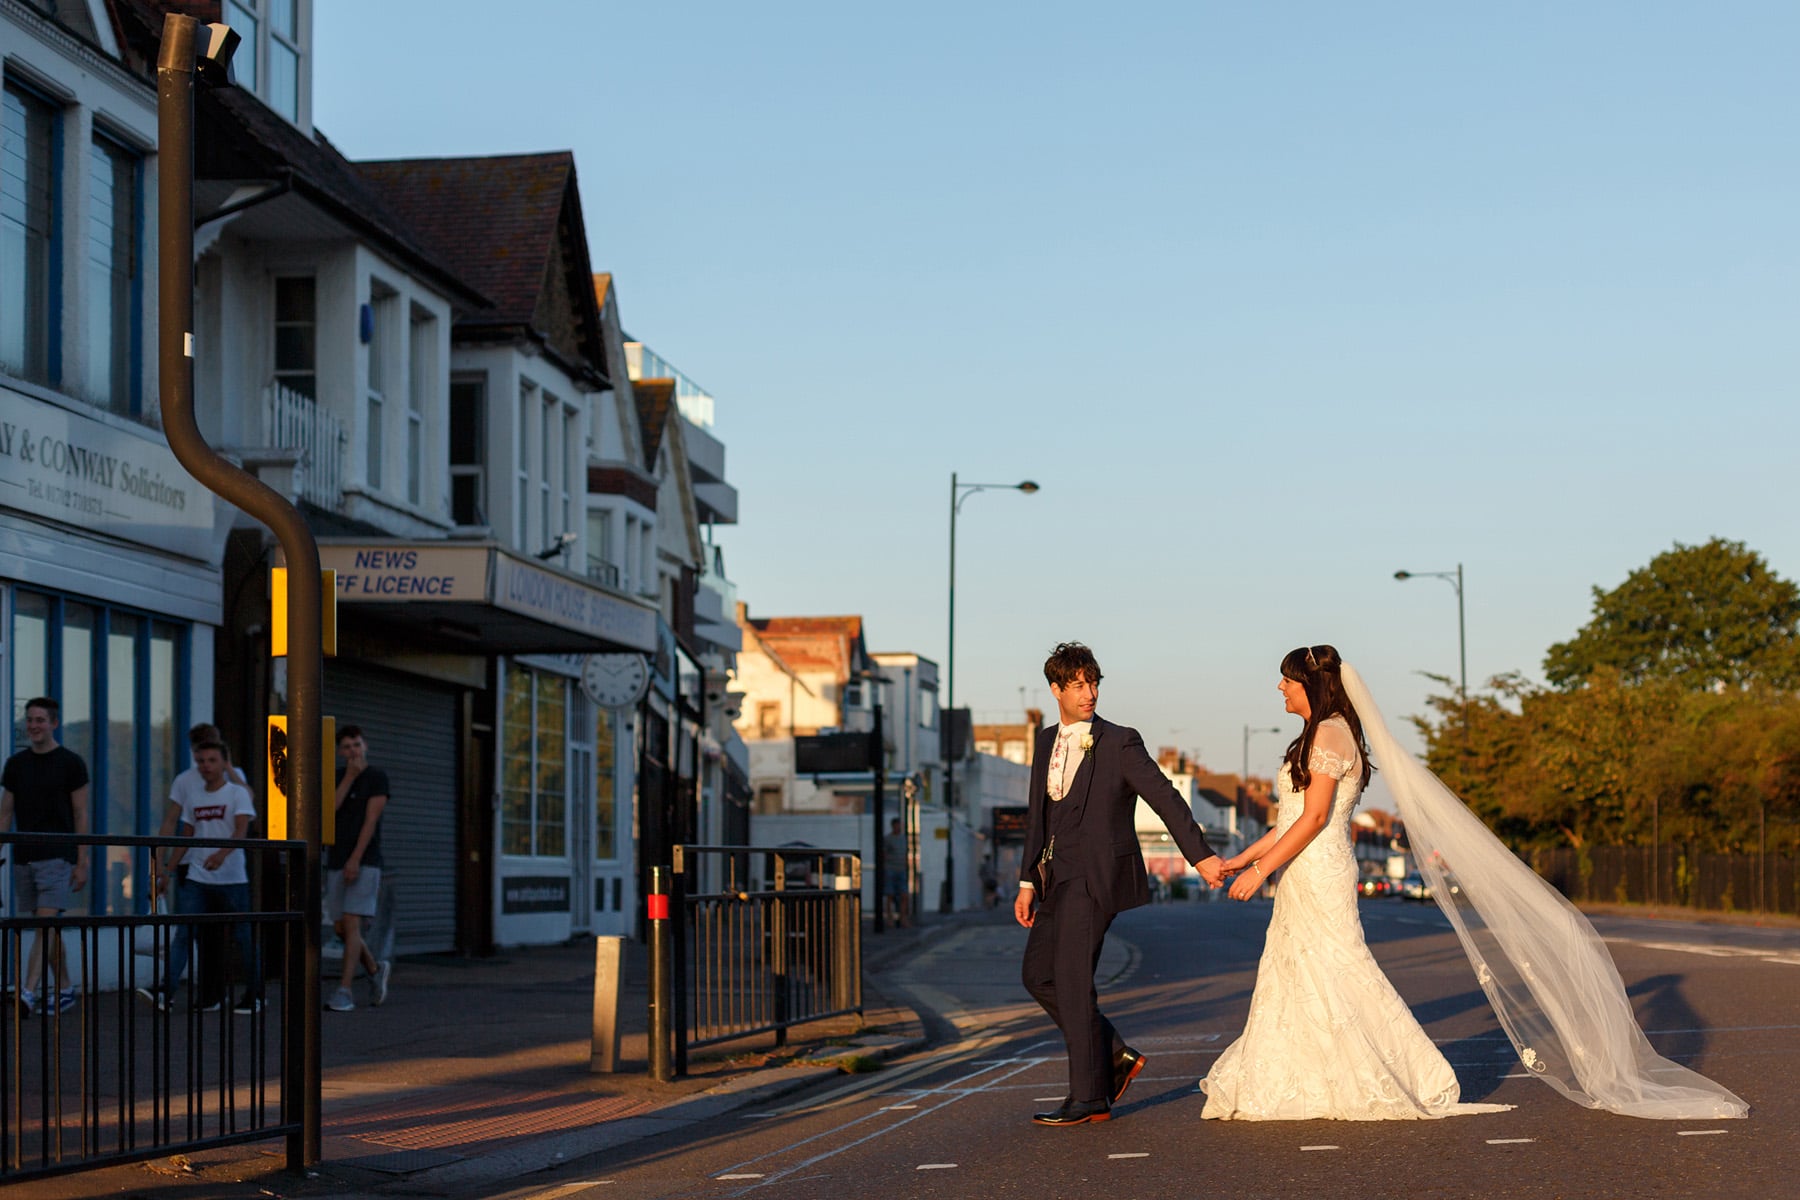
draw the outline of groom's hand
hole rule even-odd
[[[1034,909],[1036,897],[1036,890],[1030,887],[1020,886],[1015,898],[1014,909],[1015,918],[1020,925],[1027,928],[1031,928],[1034,920]]]
[[[1215,889],[1224,885],[1225,873],[1223,861],[1219,856],[1215,855],[1195,864],[1195,868],[1211,889]]]

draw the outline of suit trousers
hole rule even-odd
[[[1114,916],[1095,901],[1084,876],[1054,880],[1038,905],[1023,958],[1022,981],[1027,991],[1044,1009],[1063,1034],[1067,1050],[1070,1099],[1080,1104],[1111,1098],[1112,1062],[1126,1045],[1099,1009],[1094,979],[1104,938]]]

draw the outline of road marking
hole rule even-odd
[[[1700,1136],[1723,1135],[1730,1131],[1723,1129],[1709,1129],[1707,1130],[1681,1130],[1677,1131],[1678,1136]]]
[[[1108,1159],[1128,1159],[1145,1158],[1149,1157],[1149,1152],[1123,1152],[1121,1153],[1108,1153]]]
[[[527,1200],[559,1200],[574,1193],[587,1188],[612,1184],[613,1179],[572,1182],[557,1186],[545,1191],[532,1194]]]
[[[1330,1144],[1323,1144],[1319,1145],[1305,1145],[1300,1147],[1301,1151],[1309,1152],[1314,1151],[1333,1151],[1341,1149],[1341,1146]]]
[[[1503,1079],[1524,1078],[1528,1078],[1532,1077],[1532,1072],[1519,1072],[1502,1076]]]
[[[719,1180],[743,1180],[760,1179],[764,1178],[763,1173],[728,1173],[714,1177]]]
[[[927,1163],[919,1165],[914,1169],[918,1171],[956,1169],[959,1165],[955,1163]]]
[[[916,1109],[918,1105],[909,1103],[907,1104],[899,1104],[886,1106],[879,1111],[896,1111]]]
[[[1487,1144],[1492,1145],[1503,1145],[1526,1144],[1535,1142],[1536,1138],[1513,1138],[1509,1139],[1486,1139]]]
[[[1064,1097],[1054,1096],[1042,1097],[1033,1097],[1033,1103],[1048,1102],[1056,1102],[1061,1101]]]

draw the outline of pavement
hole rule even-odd
[[[874,935],[865,924],[864,1013],[795,1027],[781,1047],[770,1033],[691,1053],[688,1074],[663,1084],[648,1075],[647,949],[626,941],[619,1021],[622,1048],[614,1074],[590,1072],[594,948],[588,938],[566,945],[509,949],[489,959],[421,955],[397,961],[387,1003],[346,1013],[323,1011],[323,1163],[303,1178],[286,1170],[286,1141],[279,1139],[40,1180],[25,1186],[34,1200],[129,1196],[166,1200],[447,1194],[482,1195],[520,1177],[711,1119],[838,1075],[876,1069],[882,1060],[921,1049],[929,1041],[919,1013],[879,974],[884,963],[899,961],[960,924],[997,919],[991,912],[927,916],[917,925]]]

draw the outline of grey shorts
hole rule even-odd
[[[346,884],[342,870],[327,870],[324,903],[327,919],[333,923],[347,915],[358,915],[370,919],[376,915],[381,876],[381,868],[363,866],[353,883]]]
[[[73,903],[72,880],[74,864],[58,858],[15,864],[13,874],[18,914],[31,914],[41,910],[52,909],[59,913],[69,910]]]

